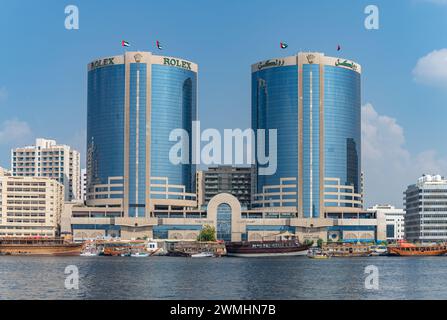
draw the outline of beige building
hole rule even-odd
[[[198,206],[199,207],[205,204],[205,194],[204,175],[204,171],[200,170],[199,169],[196,173],[196,192],[197,196]]]
[[[61,233],[73,234],[74,241],[108,237],[118,237],[124,239],[148,238],[163,239],[196,239],[204,225],[213,225],[216,229],[218,239],[229,241],[245,241],[268,240],[273,239],[283,233],[295,234],[300,241],[324,239],[322,240],[353,242],[371,242],[375,240],[385,240],[385,231],[378,227],[378,219],[374,212],[368,212],[354,208],[342,208],[325,213],[325,218],[297,218],[294,210],[289,207],[267,207],[248,210],[244,210],[236,197],[227,193],[222,193],[213,197],[206,207],[198,207],[196,201],[188,200],[157,199],[150,211],[150,217],[133,218],[125,216],[123,208],[119,206],[112,206],[96,207],[73,203],[66,203],[62,219]]]
[[[12,175],[10,170],[6,169],[2,167],[0,167],[0,176],[10,176]]]
[[[55,140],[50,140],[38,138],[34,146],[27,146],[14,149],[11,152],[11,161],[12,175],[20,177],[46,177],[54,179],[64,185],[65,192],[64,199],[67,201],[82,199],[81,190],[80,156],[79,152],[66,145],[58,145]]]
[[[51,178],[25,177],[15,177],[6,175],[0,173],[0,237],[9,236],[25,237],[30,236],[45,236],[52,237],[58,235],[58,229],[63,208],[64,186]]]
[[[368,212],[374,212],[376,216],[377,220],[377,229],[379,234],[383,235],[383,239],[379,240],[386,240],[391,241],[402,240],[404,239],[405,219],[405,210],[395,207],[391,205],[375,205],[372,207],[367,209]]]

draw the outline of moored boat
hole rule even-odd
[[[166,245],[167,251],[169,256],[186,257],[190,257],[197,254],[204,253],[212,253],[215,257],[219,257],[226,254],[225,244],[220,241],[213,241],[207,242],[197,241],[175,240],[170,240],[172,241],[167,241]]]
[[[375,245],[370,247],[371,252],[370,255],[373,256],[383,256],[388,255],[388,251],[387,246],[381,245]]]
[[[203,258],[214,257],[214,254],[211,252],[199,252],[201,253],[192,254],[191,257],[194,258]]]
[[[46,238],[36,237],[32,238],[7,237],[3,238],[0,238],[0,255],[16,255],[39,256],[75,256],[80,255],[83,247],[83,243],[73,243],[61,238]]]
[[[136,252],[134,253],[133,253],[129,256],[134,257],[149,257],[149,253],[145,252]]]
[[[369,245],[365,244],[343,243],[327,243],[322,245],[322,251],[329,255],[333,257],[366,257],[371,255],[371,250]]]
[[[299,243],[297,240],[281,240],[277,241],[274,240],[270,241],[254,241],[234,242],[230,242],[226,243],[227,256],[244,257],[252,257],[275,256],[296,256],[300,255],[302,256],[306,255],[309,247],[310,246]]]
[[[447,253],[447,244],[414,244],[405,242],[401,242],[394,245],[388,245],[388,251],[390,255],[403,256],[436,256],[443,255]]]
[[[144,251],[146,246],[144,241],[137,240],[133,240],[127,241],[121,240],[123,241],[108,241],[103,243],[104,248],[103,253],[104,256],[130,256],[132,252],[137,251]]]
[[[166,253],[163,247],[159,247],[157,242],[153,241],[149,241],[146,246],[146,250],[149,254],[150,256],[159,255],[165,255]]]
[[[81,252],[80,256],[89,257],[98,256],[98,253],[90,251],[83,251],[85,252]]]
[[[92,242],[87,242],[86,244],[85,242],[83,249],[80,254],[80,256],[89,257],[98,256],[100,252],[99,251],[96,245]]]
[[[307,255],[309,258],[316,259],[329,259],[330,257],[331,256],[321,250],[320,248],[312,248],[308,250]]]

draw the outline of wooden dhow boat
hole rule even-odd
[[[414,244],[406,242],[401,242],[394,245],[388,245],[388,251],[390,255],[403,256],[436,256],[443,255],[447,253],[447,246],[445,243],[439,244]]]
[[[5,237],[0,239],[0,255],[14,255],[37,256],[79,256],[83,247],[83,243],[76,243],[70,242],[62,238],[25,237]]]
[[[277,241],[258,241],[230,242],[226,243],[227,256],[244,257],[252,257],[275,256],[289,256],[306,255],[309,247],[310,246],[302,244],[295,240],[281,240]]]
[[[370,246],[366,244],[348,243],[327,243],[322,245],[322,251],[327,254],[333,257],[366,257],[371,255],[371,251]]]

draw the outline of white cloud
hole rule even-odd
[[[15,119],[7,120],[3,122],[0,126],[0,145],[7,145],[24,142],[25,140],[31,136],[31,129],[27,122],[22,121]]]
[[[429,53],[425,56],[420,58],[417,63],[412,72],[414,77],[414,80],[418,82],[430,85],[443,87],[447,87],[447,49],[446,48],[438,50],[435,50]]]
[[[403,192],[408,185],[415,183],[418,177],[425,173],[447,175],[447,158],[440,157],[435,150],[426,150],[417,154],[412,154],[406,149],[404,131],[394,118],[378,114],[372,105],[368,103],[362,107],[362,169],[365,174],[365,184],[366,202],[368,205],[389,203],[401,207],[403,206]]]

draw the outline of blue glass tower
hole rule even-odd
[[[277,171],[272,175],[257,175],[257,191],[263,201],[258,202],[258,206],[294,207],[299,218],[322,218],[325,209],[331,207],[344,207],[359,208],[361,204],[360,176],[361,161],[361,105],[360,80],[361,68],[357,63],[343,59],[324,56],[320,53],[300,53],[295,56],[264,61],[252,65],[252,129],[277,129]]]
[[[127,52],[123,55],[105,58],[94,61],[88,65],[88,108],[87,131],[87,201],[89,205],[116,207],[122,206],[126,217],[147,217],[150,211],[151,199],[169,199],[181,197],[183,193],[195,192],[195,167],[190,159],[189,164],[174,165],[169,159],[169,152],[175,142],[169,140],[170,132],[175,129],[183,129],[191,135],[193,122],[197,116],[197,64],[178,58],[156,56],[146,52]],[[177,188],[176,192],[170,192],[171,185]]]

